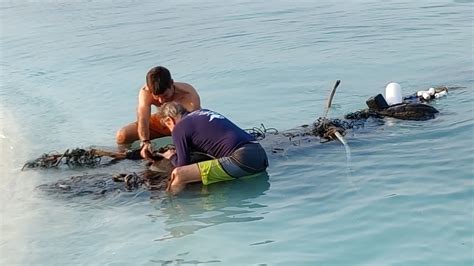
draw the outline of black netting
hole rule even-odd
[[[95,149],[87,149],[77,148],[72,150],[68,149],[63,153],[53,152],[44,154],[38,158],[28,162],[23,165],[22,170],[26,168],[52,168],[57,167],[64,164],[70,167],[95,167],[99,165],[101,161],[102,155],[98,154]]]

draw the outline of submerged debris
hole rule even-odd
[[[324,117],[320,117],[310,125],[306,125],[290,130],[280,132],[275,128],[267,128],[264,124],[245,130],[260,141],[271,135],[278,135],[283,137],[283,141],[299,144],[299,140],[310,141],[320,139],[320,143],[339,139],[344,144],[342,136],[346,134],[347,130],[363,127],[368,118],[374,118],[379,121],[386,116],[404,119],[413,119],[420,120],[433,118],[438,111],[425,103],[436,98],[436,96],[431,98],[423,97],[421,92],[421,96],[416,94],[404,98],[403,103],[386,106],[376,97],[370,98],[376,100],[367,103],[369,108],[346,114],[343,119],[332,119]],[[146,170],[141,171],[117,174],[104,173],[75,176],[49,184],[39,186],[39,188],[51,192],[67,193],[68,195],[75,196],[87,194],[103,195],[109,192],[118,191],[132,191],[142,187],[151,190],[166,190],[174,167],[169,160],[158,154],[174,148],[171,144],[160,148],[154,156],[153,162],[148,165]],[[141,160],[140,149],[123,152],[109,152],[96,149],[85,149],[77,148],[68,150],[63,153],[54,152],[45,154],[34,160],[27,162],[22,169],[39,168],[56,168],[61,165],[66,165],[70,167],[95,167],[109,165],[124,159]],[[196,152],[192,154],[192,161],[197,162],[211,159],[208,155]],[[284,147],[279,143],[270,149],[274,153],[285,152]],[[435,93],[441,93],[449,89],[446,87],[435,88]],[[102,163],[103,156],[113,159],[108,163]]]
[[[155,190],[164,191],[167,189],[171,174],[174,169],[174,167],[170,160],[160,156],[155,155],[153,162],[148,163],[145,170],[141,171],[115,174],[109,173],[102,173],[78,175],[49,184],[40,185],[38,188],[46,192],[64,194],[68,196],[94,195],[99,196],[109,193],[119,191],[134,191],[141,188],[148,190]],[[191,152],[191,162],[197,162],[212,159],[210,156],[199,152]],[[169,149],[173,149],[174,145],[168,145],[159,149],[158,152],[162,153]],[[138,152],[134,151],[135,155]]]
[[[36,159],[29,161],[25,163],[21,170],[23,170],[26,168],[53,168],[58,166],[64,164],[70,167],[95,167],[100,164],[103,154],[101,154],[94,149],[90,149],[88,150],[80,148],[72,149],[73,150],[68,149],[63,153],[51,152],[53,153],[46,153]]]
[[[121,160],[127,159],[132,160],[141,160],[140,149],[136,149],[119,152],[106,151],[94,148],[87,149],[79,148],[68,149],[63,153],[54,152],[46,153],[35,159],[25,163],[21,170],[36,168],[48,169],[53,168],[57,168],[62,165],[67,165],[68,167],[75,168],[79,167],[94,168],[100,166],[106,166],[114,164]],[[151,155],[154,160],[158,160],[163,157],[159,154],[175,147],[172,145],[167,145],[160,148]],[[107,157],[111,160],[102,164],[102,157]]]

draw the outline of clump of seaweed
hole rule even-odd
[[[25,163],[21,170],[33,168],[54,168],[64,164],[70,167],[95,167],[99,165],[101,161],[103,154],[94,149],[88,149],[76,148],[72,150],[68,149],[63,153],[53,152],[49,153],[45,153],[38,158],[32,160]]]

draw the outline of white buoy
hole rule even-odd
[[[431,99],[431,95],[427,92],[424,92],[422,95],[423,99],[427,100]]]
[[[435,94],[435,98],[439,98],[444,96],[447,95],[447,91],[445,90],[443,91],[442,91],[438,93]]]
[[[385,99],[388,105],[392,105],[401,103],[402,101],[402,96],[401,87],[398,83],[392,82],[393,83],[389,83],[386,87],[385,94]]]
[[[428,92],[432,97],[435,93],[435,89],[433,88],[429,88]]]

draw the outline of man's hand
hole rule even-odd
[[[153,144],[152,146],[151,142],[147,141],[148,142],[144,142],[142,145],[140,152],[141,157],[147,160],[152,160],[153,148]]]

